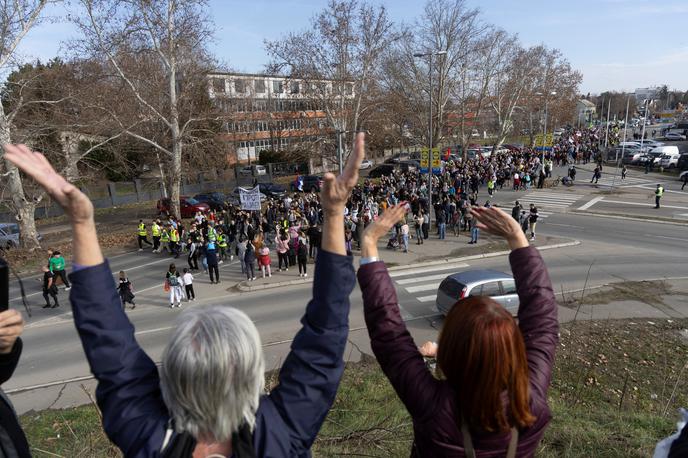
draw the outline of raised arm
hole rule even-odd
[[[358,169],[363,158],[365,146],[364,134],[358,134],[355,147],[341,176],[337,177],[330,173],[324,175],[324,184],[320,196],[326,215],[323,230],[322,249],[318,252],[313,289],[313,296],[301,321],[302,327],[293,340],[291,350],[280,371],[278,386],[262,404],[261,409],[274,409],[283,420],[289,437],[274,438],[272,442],[281,444],[283,456],[302,456],[309,450],[333,402],[344,368],[343,356],[348,334],[349,297],[355,285],[355,278],[351,257],[346,256],[344,241],[343,216],[344,208],[350,192],[358,180]],[[256,455],[262,456],[269,434],[277,434],[276,429],[264,424],[265,437],[255,437]],[[259,410],[258,422],[264,421],[268,416],[261,415]]]
[[[509,257],[520,303],[518,313],[519,327],[523,335],[525,343],[530,375],[531,386],[540,396],[545,397],[551,380],[551,373],[558,336],[557,305],[550,279],[544,262],[538,250],[530,246],[523,232],[515,220],[498,208],[475,208],[471,211],[479,221],[478,227],[494,234],[503,236],[508,242],[512,251]]]
[[[96,393],[97,401],[103,415],[103,426],[109,438],[129,457],[145,457],[156,456],[162,445],[168,415],[160,393],[157,368],[134,339],[134,329],[122,309],[109,265],[105,262],[98,243],[93,215],[93,205],[87,197],[55,171],[42,154],[33,152],[24,145],[4,145],[6,158],[41,185],[62,208],[72,225],[75,272],[71,276],[73,287],[70,294],[76,327],[92,372],[99,382]]]
[[[358,278],[363,297],[365,319],[371,341],[372,350],[382,369],[411,415],[417,418],[422,418],[423,414],[431,411],[435,379],[427,368],[421,354],[401,317],[398,305],[397,295],[386,267],[378,258],[377,243],[380,237],[386,235],[405,213],[405,202],[387,209],[374,223],[370,224],[364,233],[362,247],[362,264],[358,272]]]

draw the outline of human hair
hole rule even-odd
[[[470,426],[477,427],[489,432],[503,432],[509,430],[512,425],[522,428],[532,425],[536,418],[531,413],[529,406],[529,379],[524,340],[513,316],[503,307],[491,298],[478,296],[464,299],[456,303],[446,317],[438,342],[437,363],[448,383],[454,387],[457,397],[458,410]],[[502,394],[506,391],[508,401],[508,418],[503,405]]]
[[[171,263],[169,266],[168,271],[171,273],[176,272],[176,267],[174,263]]]
[[[246,314],[232,307],[216,305],[185,310],[178,318],[175,329],[164,351],[160,372],[162,396],[179,432],[186,431],[198,440],[211,441],[225,441],[245,423],[253,430],[261,392],[264,388],[264,361],[260,337],[254,324]]]
[[[126,275],[124,271],[122,270],[120,271],[119,272],[119,277],[122,278],[126,278]]]

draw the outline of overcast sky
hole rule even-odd
[[[583,73],[582,93],[597,93],[607,90],[632,90],[636,88],[666,84],[673,89],[688,90],[688,0],[467,0],[468,6],[480,8],[485,20],[518,35],[525,45],[545,44],[550,47],[558,48],[574,67]],[[211,47],[219,59],[238,71],[261,72],[268,60],[263,41],[278,38],[288,32],[307,28],[311,17],[327,4],[326,0],[210,0],[211,15],[217,26],[216,41]],[[19,49],[25,58],[49,59],[60,54],[62,41],[75,35],[74,27],[56,18],[50,23],[44,23],[30,32]],[[421,14],[424,2],[420,0],[372,0],[386,5],[394,22],[411,23]],[[52,8],[47,13],[57,18],[65,14],[61,9]]]

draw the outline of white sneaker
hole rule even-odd
[[[230,260],[231,262],[234,258],[234,256],[232,255],[230,255]]]
[[[221,260],[217,263],[219,264],[223,264],[225,262]]]
[[[140,252],[144,250],[141,248],[138,249],[139,253]]]
[[[304,279],[306,277],[308,277],[308,275],[306,272],[304,275]]]
[[[256,277],[254,277],[250,280],[255,281],[256,279]]]
[[[174,308],[174,305],[172,304],[170,304],[169,308]]]
[[[71,290],[71,286],[67,287],[65,287],[65,291],[67,291]]]

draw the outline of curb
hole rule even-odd
[[[489,258],[508,255],[512,250],[505,250],[496,252],[473,255],[455,258],[447,258],[437,261],[430,261],[401,266],[388,267],[388,271],[395,271],[420,267],[432,266],[445,264],[472,260]],[[312,277],[307,279],[299,279],[274,283],[262,284],[261,285],[249,286],[247,281],[242,281],[236,285],[237,289],[242,292],[252,292],[281,287],[312,283]],[[572,240],[574,241],[536,247],[540,251],[575,246],[582,244],[580,240]]]
[[[593,212],[576,210],[572,210],[566,213],[606,218],[615,219],[636,221],[662,224],[684,226],[688,226],[688,222],[682,222],[678,220],[660,219],[648,218],[632,217],[617,215],[609,214],[605,214]]]

